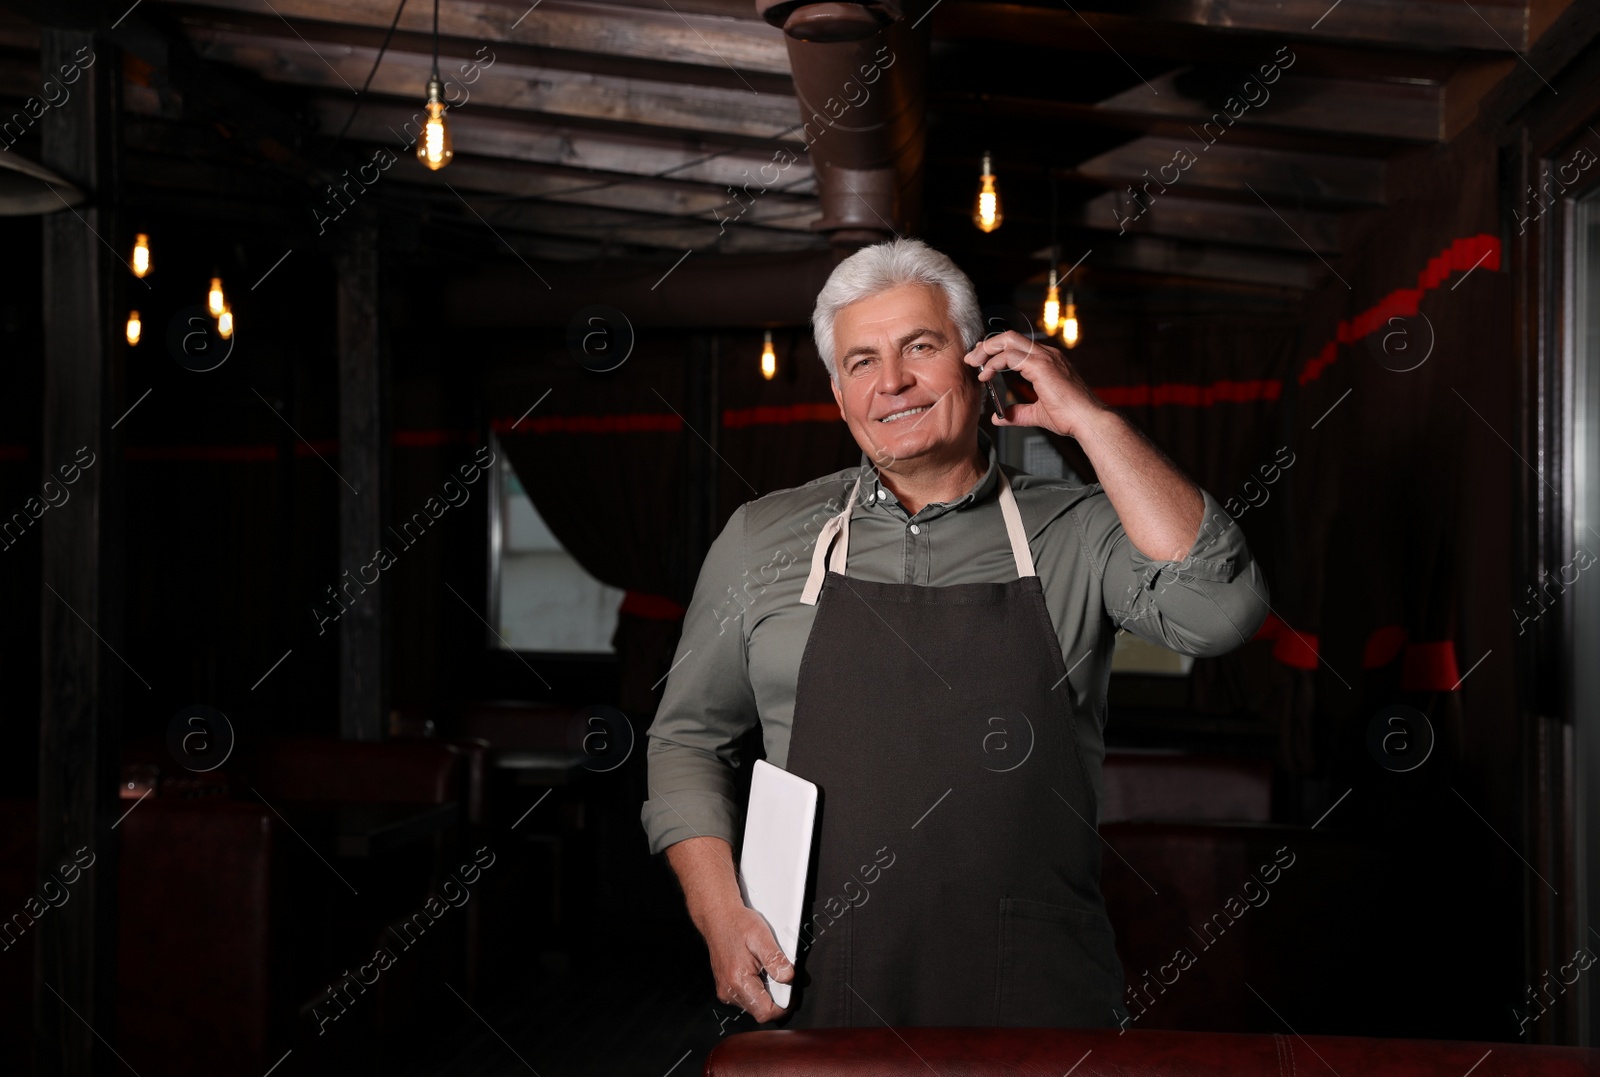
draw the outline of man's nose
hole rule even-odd
[[[880,364],[876,392],[887,395],[896,395],[910,386],[909,367],[898,353],[890,353]]]

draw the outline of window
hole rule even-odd
[[[520,651],[614,654],[611,642],[624,592],[596,580],[560,545],[526,494],[504,451],[494,444],[496,460],[490,512],[490,601],[497,647]]]
[[[1064,460],[1044,435],[1025,435],[1023,440],[1024,452],[1023,471],[1040,477],[1063,478],[1065,473]]]

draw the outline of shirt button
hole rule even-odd
[[[886,499],[886,493],[881,489],[879,489],[876,494],[877,499],[882,500]]]
[[[920,529],[918,525],[912,524],[910,528],[911,533],[915,535],[920,533]]]

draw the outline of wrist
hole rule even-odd
[[[1071,430],[1064,433],[1080,442],[1088,453],[1090,446],[1102,440],[1109,431],[1123,422],[1122,416],[1113,409],[1096,400],[1087,404],[1074,418]]]

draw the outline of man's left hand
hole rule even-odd
[[[1030,383],[1037,397],[1036,402],[1010,405],[1003,418],[994,417],[995,426],[1024,426],[1041,427],[1059,435],[1073,436],[1096,416],[1109,410],[1098,398],[1061,351],[1009,329],[980,341],[963,359],[966,364],[980,368],[979,381],[986,382],[1006,369],[1015,370]]]

